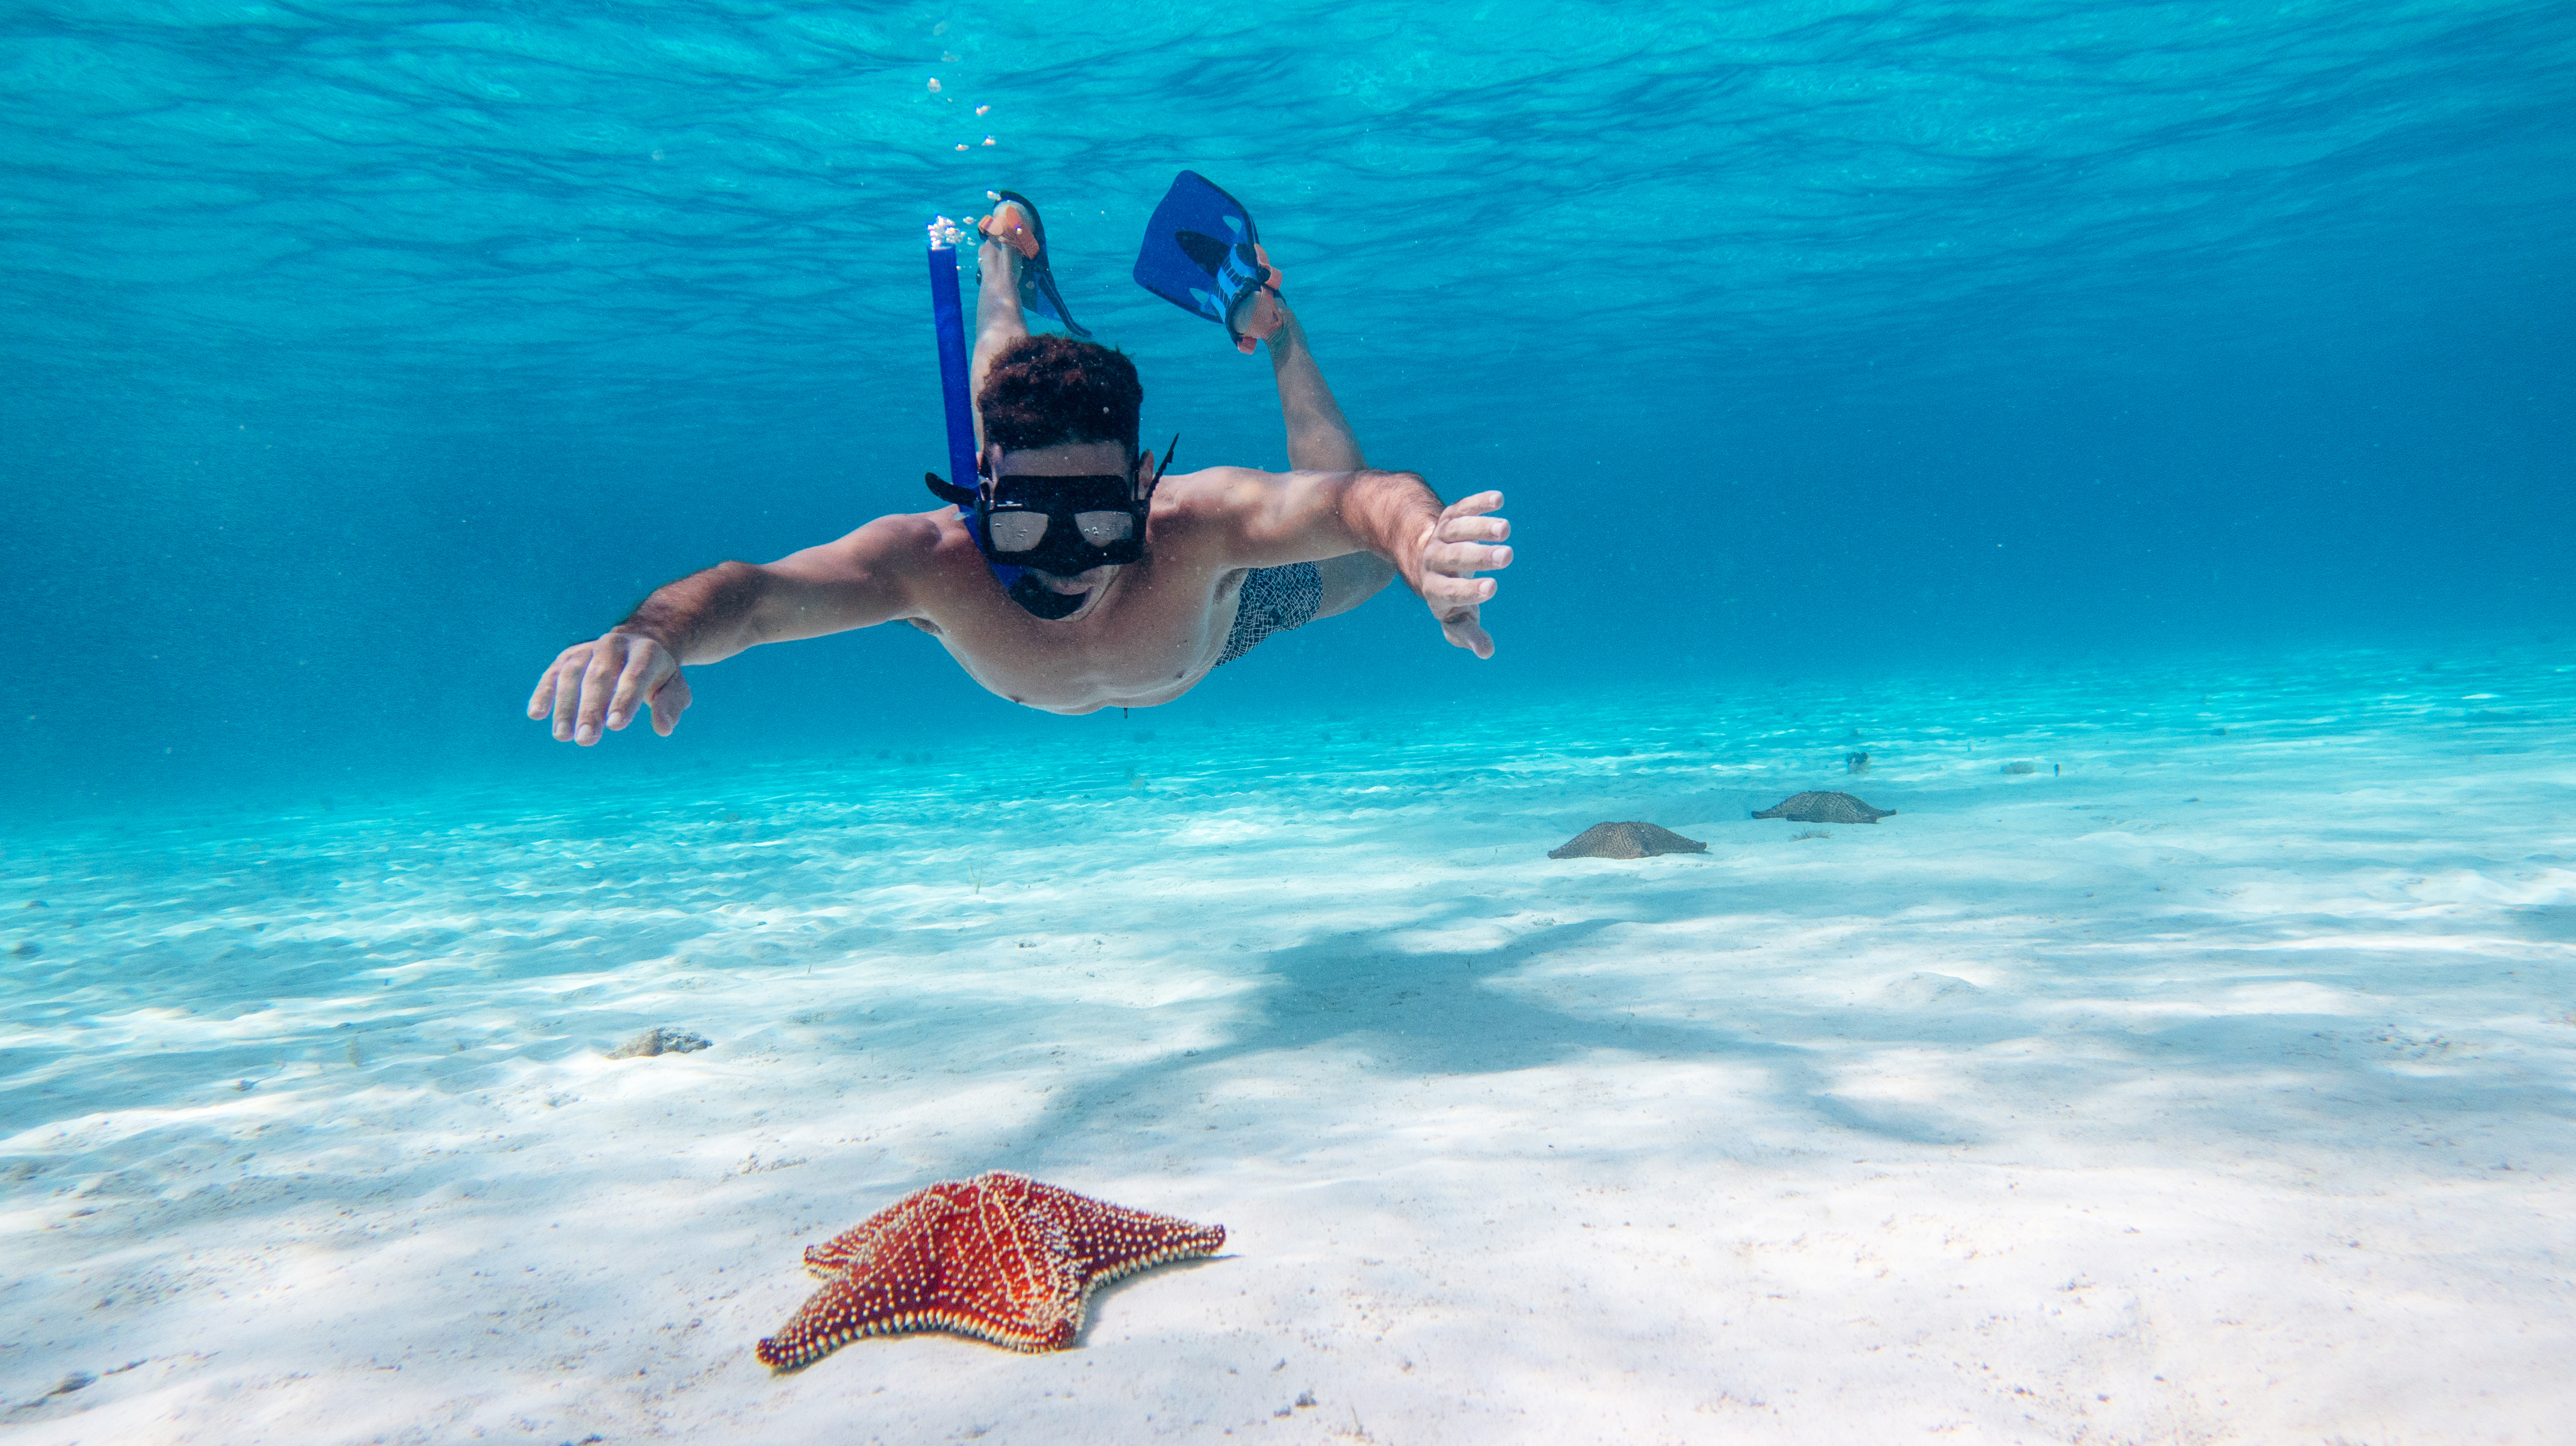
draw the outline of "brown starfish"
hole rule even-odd
[[[1708,846],[1703,842],[1692,840],[1648,822],[1626,821],[1597,824],[1547,855],[1553,859],[1588,857],[1631,859],[1680,852],[1705,852]]]
[[[779,1371],[798,1369],[857,1337],[934,1330],[967,1335],[1027,1353],[1069,1347],[1080,1329],[1089,1293],[1103,1282],[1168,1261],[1212,1255],[1224,1245],[1225,1229],[1100,1202],[1019,1174],[992,1170],[969,1181],[936,1183],[905,1197],[847,1232],[804,1252],[808,1270],[827,1281],[775,1336],[757,1342],[757,1359]]]
[[[1875,824],[1882,818],[1895,815],[1897,811],[1876,809],[1848,793],[1821,791],[1806,791],[1793,796],[1774,808],[1752,813],[1751,817],[1757,819],[1777,818],[1800,822],[1857,824],[1862,823]]]

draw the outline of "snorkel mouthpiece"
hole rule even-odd
[[[1010,598],[1031,614],[1045,620],[1058,620],[1080,609],[1089,597],[1087,593],[1066,594],[1057,592],[1044,585],[1034,571],[1014,568],[1020,574],[1009,590]]]

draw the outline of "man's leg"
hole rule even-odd
[[[1285,420],[1290,466],[1296,470],[1351,471],[1365,466],[1362,450],[1307,345],[1300,323],[1273,291],[1261,295],[1265,312],[1275,311],[1279,325],[1266,336]],[[1354,553],[1316,563],[1323,594],[1313,616],[1319,619],[1350,611],[1385,587],[1397,574],[1392,564],[1370,553]],[[1254,324],[1271,319],[1263,314]]]
[[[1323,560],[1315,564],[1322,593],[1314,618],[1325,618],[1352,610],[1387,586],[1398,575],[1393,564],[1371,553],[1361,552]]]
[[[1018,293],[1023,261],[1037,255],[1038,243],[1018,205],[1006,202],[978,226],[985,238],[979,248],[979,287],[976,334],[970,374],[971,395],[979,398],[992,360],[1002,348],[1029,335]],[[984,447],[979,406],[976,420],[978,449]],[[958,479],[958,485],[973,486],[975,478]]]

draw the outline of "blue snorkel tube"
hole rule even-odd
[[[929,226],[927,256],[931,287],[933,320],[941,366],[951,478],[955,487],[972,490],[980,473],[969,384],[969,355],[965,338],[956,249],[961,232],[946,217],[935,217]]]
[[[940,360],[951,480],[945,483],[933,473],[927,479],[934,494],[959,506],[962,519],[981,549],[984,545],[974,504],[980,469],[970,388],[970,367],[960,290],[957,245],[963,235],[957,225],[942,215],[929,222],[927,254],[934,327]],[[991,566],[998,582],[1007,590],[1022,576],[1024,568],[996,563]]]

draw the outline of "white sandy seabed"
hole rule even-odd
[[[447,796],[260,821],[234,813],[9,836],[1,882],[1,1434],[31,1442],[850,1441],[2551,1442],[2576,1429],[2576,668],[2510,649],[2477,663],[2365,654],[1863,690],[1669,694],[1456,718],[1358,718],[1219,732],[1174,707],[1128,728],[970,768],[869,756],[624,797]],[[1032,1358],[945,1336],[863,1341],[785,1377],[750,1355],[808,1294],[799,1251],[923,1184],[997,1167],[1229,1228],[1228,1252],[1102,1291],[1077,1349]],[[1707,853],[1620,862],[1545,857],[1585,825],[1630,817],[1705,838]],[[1899,815],[1873,827],[1753,822],[1745,815],[1801,788],[1846,788]],[[656,1024],[705,1034],[704,1052],[612,1061],[604,1048]]]

